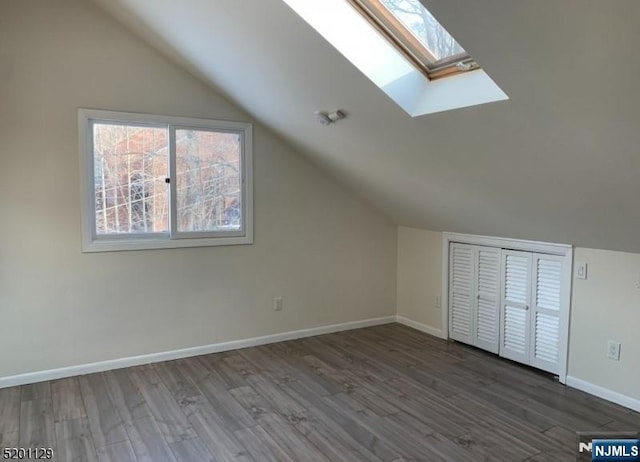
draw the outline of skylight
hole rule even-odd
[[[432,79],[454,75],[458,73],[477,69],[479,67],[463,48],[422,4],[419,0],[348,0],[369,21],[402,53],[419,69]]]
[[[478,68],[464,50],[422,6],[419,0],[325,0],[321,1],[297,0],[282,0],[288,5],[396,103],[412,117],[508,99],[508,97],[482,69]],[[371,13],[363,13],[364,2],[375,6],[398,23],[404,35],[410,37],[428,58],[421,61],[390,39],[389,31],[371,18]],[[423,27],[427,24],[438,24],[437,28],[425,33]],[[405,11],[410,6],[422,8],[410,14]],[[395,13],[380,2],[396,7]],[[471,66],[475,66],[473,72],[463,72]]]

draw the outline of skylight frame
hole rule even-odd
[[[415,67],[430,80],[434,80],[472,71],[480,68],[476,61],[466,52],[445,58],[439,59],[390,11],[378,0],[347,0],[375,29]]]

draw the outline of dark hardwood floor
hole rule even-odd
[[[538,461],[575,461],[576,430],[640,430],[640,414],[561,385],[548,376],[463,345],[441,340],[397,324],[393,324],[247,349],[0,390],[0,447],[53,448],[56,461],[287,461]]]

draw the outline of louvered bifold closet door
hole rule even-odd
[[[477,303],[476,307],[475,338],[474,344],[478,347],[497,354],[499,350],[500,327],[500,290],[501,268],[501,249],[491,248],[477,248],[477,278],[476,295]]]
[[[449,281],[449,335],[452,339],[471,344],[473,343],[474,321],[474,308],[473,304],[474,300],[474,248],[468,245],[452,243],[450,249],[450,262],[449,266],[450,270]]]
[[[500,327],[501,331],[500,356],[527,364],[529,363],[530,331],[530,309],[529,305],[531,290],[531,270],[532,254],[525,252],[502,250],[503,271],[502,308]]]
[[[559,365],[561,341],[561,317],[562,283],[563,257],[540,254],[533,254],[533,294],[532,311],[531,348],[530,365],[555,374],[559,374]]]

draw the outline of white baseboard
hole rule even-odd
[[[245,339],[151,354],[115,359],[80,365],[3,377],[0,377],[0,389],[10,387],[88,374],[141,365],[233,350],[313,336],[350,330],[392,323],[396,321],[396,316],[383,317],[305,329]]]
[[[567,376],[566,385],[580,390],[603,399],[607,400],[636,411],[640,413],[640,400],[619,393],[577,378],[571,376]]]
[[[380,325],[396,322],[437,337],[444,338],[442,330],[414,321],[402,316],[389,316],[324,326],[226,342],[151,354],[115,359],[80,365],[3,377],[0,377],[0,389],[5,388],[82,375],[141,365],[233,350],[257,346],[284,341]],[[636,411],[640,412],[640,400],[613,391],[568,375],[566,383],[569,386]]]
[[[439,338],[445,338],[441,329],[438,329],[428,325],[414,321],[406,317],[397,315],[395,318],[396,322],[407,326],[428,334],[435,336]]]

